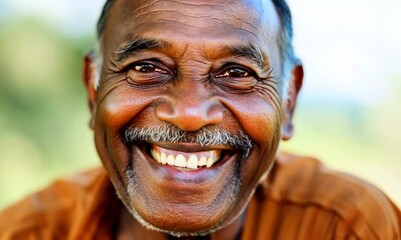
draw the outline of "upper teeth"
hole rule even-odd
[[[151,151],[152,156],[158,163],[171,165],[172,166],[181,167],[185,168],[196,169],[199,167],[205,166],[209,168],[216,162],[219,160],[222,151],[216,150],[207,151],[191,153],[183,152],[178,152],[154,146]]]

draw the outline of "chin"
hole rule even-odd
[[[144,219],[141,215],[137,213],[135,209],[131,207],[127,207],[129,211],[134,218],[138,222],[144,227],[149,230],[154,231],[160,232],[176,237],[192,237],[203,236],[211,234],[217,231],[226,225],[223,224],[218,224],[207,229],[189,229],[185,231],[181,230],[174,229],[168,228],[161,228],[152,224]]]
[[[133,168],[127,170],[128,185],[126,190],[128,197],[128,208],[135,219],[148,229],[167,233],[174,236],[197,236],[209,234],[228,224],[233,218],[231,213],[238,204],[238,194],[240,190],[240,181],[239,170],[235,165],[228,170],[222,169],[216,169],[219,176],[211,182],[207,181],[194,182],[185,177],[170,181],[163,178],[166,181],[152,181],[152,177],[143,175],[144,171],[135,171],[140,169],[144,169],[133,163]],[[219,191],[211,190],[218,180],[220,182],[218,187]],[[169,169],[169,171],[176,171],[176,174],[193,174],[186,172],[181,172],[174,169]],[[226,174],[231,176],[227,178],[220,177]],[[206,174],[205,179],[211,174]],[[142,183],[144,178],[147,183]]]
[[[242,214],[250,199],[260,179],[271,165],[273,161],[267,161],[269,157],[257,147],[253,147],[250,138],[244,138],[242,133],[230,138],[237,139],[238,144],[234,141],[229,141],[220,136],[228,136],[219,132],[212,134],[206,130],[204,135],[199,131],[195,137],[190,135],[186,138],[174,141],[157,138],[153,133],[146,137],[141,134],[131,135],[125,142],[130,158],[114,162],[125,162],[127,165],[120,165],[121,169],[126,169],[119,176],[115,175],[111,177],[117,181],[117,190],[124,204],[133,217],[146,228],[155,231],[163,232],[173,236],[198,236],[210,234],[229,225]],[[221,141],[197,141],[197,136],[214,136]],[[206,158],[206,164],[202,159]]]

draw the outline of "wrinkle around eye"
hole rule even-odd
[[[171,75],[167,73],[154,72],[148,73],[144,73],[136,71],[136,70],[131,69],[127,71],[126,76],[126,81],[133,85],[138,86],[145,86],[160,85],[165,83],[172,79]]]
[[[120,87],[124,85],[125,85],[125,77],[120,75],[118,76],[117,76],[114,75],[105,79],[104,78],[104,82],[101,87],[102,90],[99,95],[99,104],[102,105],[103,103],[107,98],[107,96],[113,92]]]
[[[215,84],[216,84],[221,87],[227,91],[231,92],[246,93],[253,91],[258,82],[258,80],[253,77],[249,76],[250,77],[243,77],[235,78],[227,77],[215,78],[214,80]]]
[[[279,92],[278,85],[277,87],[278,82],[275,77],[270,77],[262,80],[257,84],[256,84],[254,88],[255,90],[259,96],[267,101],[272,101],[277,111],[281,112],[281,100]]]

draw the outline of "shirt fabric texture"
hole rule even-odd
[[[246,217],[240,240],[321,240],[330,239],[397,240],[401,239],[401,211],[383,193],[374,186],[360,179],[350,175],[328,169],[315,159],[288,154],[280,154],[270,175],[256,190],[246,210]],[[57,180],[47,188],[28,197],[4,210],[0,214],[0,240],[56,240],[60,239],[75,240],[87,240],[91,239],[108,240],[114,239],[118,226],[119,213],[123,205],[118,198],[104,168],[99,168]]]

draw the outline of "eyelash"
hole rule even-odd
[[[146,87],[159,86],[162,84],[166,83],[172,79],[173,79],[174,75],[162,62],[148,60],[146,61],[135,62],[129,65],[122,71],[126,72],[127,81],[134,86],[139,87]]]
[[[130,64],[127,68],[128,73],[127,76],[128,81],[133,84],[139,86],[152,85],[156,86],[157,85],[164,84],[174,79],[176,75],[175,71],[167,67],[162,63],[151,61],[142,61]],[[248,91],[252,89],[259,80],[259,79],[254,71],[246,67],[230,63],[228,63],[221,68],[217,73],[212,73],[212,80],[219,86],[229,91]],[[133,71],[131,74],[128,72]]]
[[[218,78],[230,77],[230,76],[224,76],[226,73],[232,70],[238,70],[242,71],[248,75],[246,76],[231,77],[232,78],[242,78],[251,77],[255,77],[256,75],[254,71],[242,66],[227,64],[229,65],[224,66],[219,72],[218,74],[215,74],[215,77]]]
[[[159,66],[163,64],[159,63],[156,63],[150,62],[144,61],[146,62],[136,62],[132,64],[129,65],[128,68],[136,71],[140,73],[145,73],[143,74],[157,72],[162,74],[166,74],[170,72],[167,69],[166,71],[166,67],[163,67]],[[146,65],[154,68],[154,71],[152,72],[144,72],[137,69],[137,67],[146,66]]]

